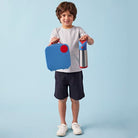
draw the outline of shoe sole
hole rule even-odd
[[[59,135],[57,134],[58,137],[64,137],[66,135]]]
[[[83,132],[78,133],[74,133],[73,131],[73,134],[77,135],[81,135],[82,133]]]
[[[62,134],[55,134],[60,137],[64,137],[66,134],[68,130],[66,130],[65,134],[61,135]]]

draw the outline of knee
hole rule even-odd
[[[80,103],[79,102],[79,100],[75,100],[71,98],[71,102],[74,104]]]
[[[66,103],[67,99],[66,97],[65,99],[61,100],[58,101],[61,103]]]

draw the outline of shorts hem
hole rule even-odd
[[[75,98],[70,96],[70,98],[74,99],[75,100],[80,100],[84,98],[85,96],[85,95],[79,98]]]
[[[61,98],[60,96],[60,98],[55,95],[54,95],[56,99],[61,100],[63,100],[67,98],[68,96]]]

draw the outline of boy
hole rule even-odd
[[[57,132],[58,137],[59,136],[65,136],[68,128],[65,120],[66,108],[66,103],[68,95],[68,85],[69,87],[69,93],[72,104],[72,112],[73,118],[72,125],[73,133],[77,135],[82,134],[82,131],[78,122],[79,104],[79,100],[83,98],[85,96],[83,88],[83,75],[81,70],[79,66],[79,48],[78,41],[81,40],[87,40],[88,44],[91,45],[94,43],[94,40],[84,32],[82,28],[74,26],[72,24],[76,17],[77,11],[76,7],[75,7],[74,3],[70,2],[63,2],[61,3],[60,3],[56,10],[56,13],[57,17],[62,25],[61,27],[54,29],[51,35],[50,41],[50,45],[51,44],[59,42],[67,44],[69,47],[71,59],[71,65],[68,69],[64,69],[56,70],[55,75],[55,92],[54,96],[58,99],[58,106],[61,123]]]

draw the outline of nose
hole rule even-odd
[[[70,17],[66,16],[65,15],[65,19],[68,19]]]

